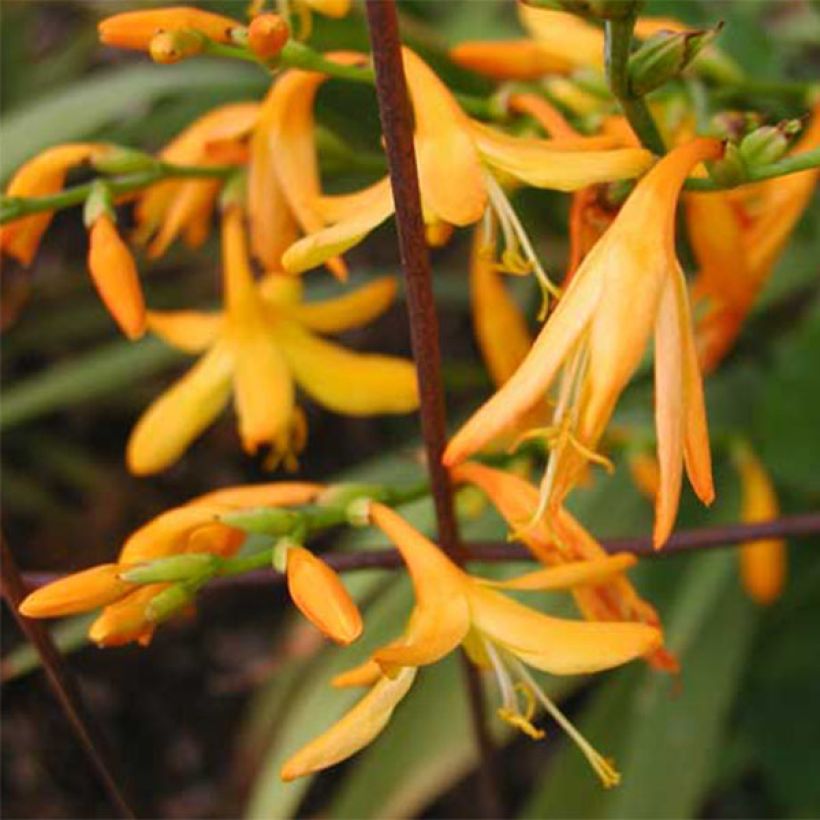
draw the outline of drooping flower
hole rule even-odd
[[[323,491],[323,486],[305,482],[279,482],[270,484],[241,486],[214,491],[193,499],[185,505],[166,511],[138,529],[126,540],[115,563],[105,564],[67,576],[32,592],[21,604],[20,611],[30,618],[53,618],[104,608],[90,628],[89,637],[98,645],[111,647],[136,640],[144,645],[150,642],[157,625],[150,608],[155,599],[171,587],[170,583],[139,583],[123,578],[128,572],[156,560],[177,556],[213,555],[228,559],[243,546],[246,534],[221,519],[228,513],[259,507],[289,507],[310,503]],[[318,626],[333,637],[349,637],[355,617],[347,607],[342,628],[332,616],[326,615]]]
[[[213,210],[222,184],[221,180],[204,178],[173,178],[164,180],[148,188],[137,197],[134,214],[137,225],[135,237],[139,243],[146,244],[149,258],[159,258],[180,235],[190,247],[199,247],[209,235]],[[259,118],[260,105],[254,101],[220,106],[202,115],[159,152],[159,159],[169,163],[182,166],[203,166],[225,164],[238,164],[246,160],[241,150]]]
[[[180,6],[172,6],[163,8],[130,11],[114,15],[101,21],[98,26],[99,40],[104,44],[125,49],[148,51],[152,40],[158,34],[165,32],[193,31],[219,43],[232,43],[232,30],[242,26],[242,22],[194,7]]]
[[[767,283],[788,239],[809,203],[820,176],[820,169],[812,169],[723,192],[688,194],[685,200],[688,231],[700,269],[692,287],[696,316],[696,341],[701,366],[706,373],[714,370],[732,348],[754,303]],[[820,104],[815,109],[810,125],[792,151],[793,156],[815,148],[820,144]]]
[[[521,244],[530,265],[538,263],[495,175],[509,177],[535,187],[572,191],[597,182],[634,178],[644,172],[653,161],[650,153],[640,148],[621,148],[609,137],[576,137],[551,140],[516,137],[468,118],[446,86],[416,54],[405,47],[403,54],[405,72],[415,117],[415,144],[425,222],[464,226],[477,222],[489,205],[510,230],[506,231],[515,241],[516,250]],[[291,246],[281,259],[285,269],[293,273],[304,271],[353,246],[393,213],[392,195],[387,178],[331,207],[335,214],[328,228],[311,233]]]
[[[458,431],[445,452],[444,461],[450,467],[471,456],[541,401],[562,371],[552,425],[541,433],[554,450],[542,485],[542,509],[559,507],[590,461],[601,460],[594,452],[620,394],[635,371],[651,337],[655,335],[656,415],[661,482],[656,504],[655,543],[658,547],[667,539],[677,511],[683,460],[696,493],[707,504],[714,496],[701,381],[695,354],[685,281],[674,251],[674,221],[677,196],[689,170],[700,162],[720,156],[722,148],[716,140],[696,139],[672,151],[641,180],[608,230],[588,254],[516,374]]]
[[[68,143],[50,148],[40,153],[20,167],[14,175],[5,192],[7,197],[34,197],[55,194],[62,190],[67,173],[73,168],[100,158],[111,151],[111,146],[100,143]],[[25,266],[31,265],[41,240],[53,217],[53,212],[46,211],[22,217],[0,227],[0,247],[4,253],[15,258]]]
[[[746,592],[758,605],[769,605],[779,597],[785,584],[787,568],[787,554],[785,540],[777,538],[768,538],[742,544],[739,552],[741,581]],[[780,512],[775,488],[764,466],[748,444],[738,442],[733,448],[733,458],[741,480],[741,520],[748,523],[764,522],[776,518]]]
[[[451,470],[451,477],[457,484],[473,486],[484,492],[511,529],[511,537],[521,541],[539,561],[551,567],[586,561],[599,561],[608,555],[601,545],[566,508],[560,507],[547,519],[532,523],[539,504],[539,490],[523,478],[510,472],[473,462],[466,462]],[[585,618],[595,621],[633,621],[661,629],[661,623],[655,608],[640,596],[624,573],[614,573],[601,585],[572,588],[572,593],[578,607]],[[680,667],[675,657],[662,645],[645,658],[653,667],[674,672]]]
[[[274,453],[286,459],[303,444],[304,428],[295,403],[294,379],[310,397],[333,411],[356,416],[411,412],[418,402],[415,370],[410,362],[395,357],[350,352],[318,337],[315,333],[332,333],[360,326],[385,310],[395,294],[395,283],[389,279],[378,280],[350,294],[318,304],[302,304],[300,282],[280,274],[270,275],[261,283],[255,283],[248,258],[243,213],[238,204],[227,205],[223,215],[224,313],[200,313],[189,311],[148,314],[149,327],[169,343],[189,353],[205,352],[190,372],[152,404],[139,420],[129,440],[127,455],[129,467],[136,474],[150,474],[170,466],[226,406],[233,391],[243,447],[252,454],[262,445],[271,445]]]
[[[416,668],[437,662],[462,644],[472,661],[497,673],[503,700],[499,715],[534,738],[544,735],[531,724],[535,703],[542,705],[572,737],[607,787],[618,783],[619,776],[612,766],[591,747],[539,687],[526,667],[562,675],[594,672],[620,665],[655,649],[660,643],[660,632],[645,624],[580,622],[551,617],[506,597],[498,589],[569,589],[588,584],[600,583],[632,562],[631,556],[615,556],[538,571],[509,582],[488,582],[469,575],[455,565],[439,548],[387,507],[373,503],[370,508],[370,520],[397,546],[408,568],[415,589],[416,604],[403,637],[376,651],[370,661],[335,682],[341,685],[373,685],[371,691],[339,722],[287,760],[281,772],[283,779],[290,780],[328,767],[356,753],[378,735],[414,680]],[[530,708],[521,710],[518,693],[523,689]]]

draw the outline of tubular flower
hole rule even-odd
[[[102,565],[70,575],[34,591],[21,603],[20,610],[26,617],[37,618],[59,617],[104,608],[90,628],[89,637],[100,646],[113,646],[135,641],[147,646],[156,627],[150,607],[155,598],[171,586],[167,583],[138,584],[121,577],[129,571],[156,559],[185,554],[207,554],[229,557],[238,551],[245,539],[245,533],[221,521],[219,516],[238,510],[260,506],[295,506],[313,501],[323,489],[320,485],[301,482],[281,482],[263,485],[250,485],[215,491],[194,499],[183,506],[167,511],[136,531],[126,540],[115,563]]]
[[[740,573],[743,586],[750,598],[760,605],[769,605],[779,597],[785,583],[787,567],[786,543],[781,539],[771,538],[746,543],[740,546]],[[746,522],[760,522],[772,520],[779,514],[779,505],[774,486],[763,465],[747,444],[737,444],[733,453],[735,464],[740,475],[742,496],[741,507],[741,519]]]
[[[675,204],[688,171],[702,161],[721,155],[721,144],[715,140],[697,139],[672,151],[641,180],[608,230],[585,258],[523,363],[512,377],[456,434],[443,456],[446,466],[456,465],[480,449],[538,403],[562,371],[552,425],[532,434],[543,435],[554,450],[542,483],[540,512],[560,506],[590,461],[604,461],[594,451],[622,391],[636,369],[653,332],[655,337],[656,419],[661,480],[656,505],[654,543],[659,547],[667,538],[676,516],[683,462],[697,495],[707,504],[714,496],[702,387],[694,347],[685,282],[674,250]]]
[[[145,328],[145,305],[136,267],[132,254],[117,232],[116,226],[109,215],[103,213],[93,222],[89,234],[88,268],[100,297],[119,326],[128,338],[135,339],[143,335]]]
[[[62,190],[67,173],[74,167],[97,159],[111,151],[111,146],[97,143],[70,143],[47,149],[27,162],[15,173],[5,193],[9,197],[34,197],[55,194]],[[17,259],[24,266],[30,265],[36,253],[43,235],[51,222],[54,212],[43,212],[23,217],[0,227],[0,248],[2,252]]]
[[[548,521],[540,520],[531,526],[539,501],[538,489],[519,475],[472,462],[467,462],[453,469],[451,476],[455,483],[474,486],[484,492],[511,529],[511,537],[521,541],[538,560],[550,567],[597,561],[606,558],[607,553],[596,539],[562,506]],[[660,619],[653,606],[640,597],[624,573],[613,573],[604,584],[572,588],[572,593],[579,610],[586,619],[594,621],[635,621],[661,629]],[[679,667],[676,658],[660,645],[646,657],[647,662],[659,669],[675,672]]]
[[[193,7],[178,6],[120,13],[104,19],[99,23],[98,30],[100,41],[104,44],[125,49],[148,51],[152,40],[159,33],[186,31],[196,32],[211,40],[222,43],[232,43],[231,34],[233,29],[243,26],[239,21]]]
[[[233,391],[243,447],[252,454],[264,443],[272,446],[274,455],[287,458],[304,443],[303,423],[295,405],[294,379],[314,400],[334,411],[355,416],[414,411],[418,401],[415,372],[411,362],[389,356],[353,353],[319,338],[316,333],[333,333],[360,326],[386,310],[396,292],[393,279],[378,280],[355,292],[322,303],[302,304],[299,281],[273,274],[257,285],[250,268],[241,208],[231,204],[223,215],[223,257],[225,309],[221,314],[186,311],[148,314],[148,326],[168,343],[187,352],[205,352],[192,370],[150,406],[137,423],[129,441],[127,459],[132,472],[147,475],[172,465],[227,404]]]
[[[297,226],[302,233],[309,234],[320,231],[340,217],[326,211],[341,200],[345,213],[356,213],[359,206],[356,196],[326,197],[323,202],[314,137],[313,105],[319,88],[328,78],[323,74],[292,69],[284,73],[275,81],[261,108],[259,122],[253,134],[249,167],[248,202],[252,248],[255,255],[269,270],[279,270],[282,265],[282,255],[298,236]],[[353,52],[332,52],[325,55],[326,59],[347,65],[364,63],[366,56]],[[338,256],[323,260],[338,278],[345,279],[348,271]]]
[[[701,267],[692,289],[697,314],[696,339],[700,363],[705,372],[713,371],[731,349],[740,332],[744,321],[767,282],[788,239],[809,203],[820,176],[820,170],[813,169],[738,188],[734,191],[687,195],[686,201],[687,224],[694,252]],[[799,154],[820,146],[820,104],[814,110],[811,123],[791,154]]]
[[[633,178],[644,172],[652,162],[652,154],[641,148],[617,148],[617,141],[608,137],[578,137],[549,140],[511,136],[467,117],[448,88],[417,55],[407,48],[403,49],[404,66],[415,117],[415,143],[423,208],[426,222],[465,226],[479,220],[489,206],[496,212],[516,253],[521,245],[530,267],[538,262],[494,174],[536,187],[572,191],[597,182]],[[393,201],[387,178],[362,191],[324,206],[330,226],[308,235],[291,246],[282,257],[282,264],[290,273],[299,273],[354,245],[393,213]]]
[[[604,69],[604,32],[573,13],[537,7],[522,3],[518,3],[520,20],[529,33],[529,38],[501,41],[478,41],[462,43],[450,50],[450,58],[459,65],[498,80],[533,80],[547,74],[567,74],[578,68]],[[635,33],[639,39],[645,39],[662,30],[681,31],[687,30],[684,25],[670,18],[641,18],[636,22]]]
[[[396,705],[411,687],[416,668],[436,662],[463,644],[473,662],[493,669],[498,677],[503,698],[500,716],[535,739],[544,735],[530,723],[537,701],[570,733],[606,786],[616,785],[620,776],[569,723],[528,672],[527,667],[562,675],[594,672],[620,665],[652,650],[660,644],[659,630],[639,623],[587,623],[554,618],[531,609],[503,595],[496,589],[567,589],[600,582],[624,568],[632,559],[619,556],[539,571],[508,582],[489,582],[464,573],[439,548],[387,507],[373,503],[370,508],[370,520],[397,546],[409,570],[417,601],[403,637],[374,652],[371,662],[336,681],[345,685],[373,683],[373,689],[348,715],[289,759],[282,768],[282,779],[289,780],[327,767],[357,752],[383,729]],[[529,707],[522,711],[518,701],[518,691],[523,690]]]
[[[205,241],[210,231],[211,215],[222,184],[220,180],[200,178],[196,179],[166,179],[152,186],[138,196],[134,212],[137,225],[135,236],[139,243],[148,245],[148,258],[159,258],[180,235],[190,247],[197,247]],[[245,159],[240,150],[257,123],[260,107],[257,102],[225,104],[205,114],[189,126],[159,153],[160,160],[177,165],[196,165],[237,164]]]

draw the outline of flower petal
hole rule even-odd
[[[325,334],[337,333],[364,326],[386,311],[394,300],[398,287],[395,277],[385,275],[341,296],[317,302],[299,303],[292,308],[290,313],[296,321],[315,332]]]
[[[469,128],[469,121],[448,89],[428,66],[411,50],[403,47],[402,52],[407,84],[415,116],[415,142],[421,192],[424,202],[440,220],[461,226],[476,222],[481,216],[488,200],[479,156]]]
[[[521,590],[537,590],[546,591],[568,589],[578,586],[596,585],[612,580],[614,576],[637,564],[637,558],[629,552],[586,561],[576,561],[542,569],[502,581],[487,579],[479,579],[484,586],[502,589]]]
[[[297,506],[310,503],[325,489],[323,485],[306,482],[288,482],[284,481],[264,484],[229,487],[204,494],[190,501],[189,505],[209,504],[222,505],[233,508],[250,508],[268,506]]]
[[[282,780],[288,781],[329,767],[348,758],[372,742],[386,726],[395,708],[409,690],[415,678],[416,670],[412,668],[403,669],[394,679],[383,677],[374,686],[355,706],[327,731],[312,741],[286,761],[281,771]]]
[[[656,649],[661,643],[661,631],[643,624],[625,623],[594,623],[554,618],[529,608],[494,591],[474,584],[470,592],[470,603],[475,627],[490,639],[502,646],[532,667],[555,674],[579,674],[595,672],[619,665]]]
[[[189,353],[199,353],[211,347],[216,341],[222,329],[223,323],[222,314],[217,312],[208,313],[190,310],[182,311],[149,311],[147,315],[147,327],[171,346]]]
[[[418,392],[415,368],[408,360],[377,354],[354,353],[317,337],[295,323],[282,321],[276,328],[277,340],[299,385],[319,403],[336,412],[356,416],[365,416],[377,414],[412,412],[418,405]]]
[[[225,345],[217,344],[200,359],[186,375],[162,395],[144,412],[131,434],[127,448],[127,460],[129,468],[134,474],[145,475],[161,471],[175,462],[184,452],[192,441],[201,434],[226,405],[230,397],[233,359]]]
[[[536,80],[547,74],[568,72],[572,66],[570,62],[559,55],[552,54],[540,44],[531,40],[523,38],[515,40],[463,42],[450,49],[449,56],[452,61],[463,67],[498,80]]]

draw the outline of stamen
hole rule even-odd
[[[508,661],[522,680],[549,713],[577,745],[601,780],[605,788],[610,788],[616,786],[620,783],[621,776],[611,762],[598,753],[539,686],[522,663],[514,657],[509,657]]]
[[[545,733],[533,726],[530,720],[534,712],[535,704],[535,699],[532,692],[528,693],[526,714],[521,713],[516,692],[523,685],[519,684],[514,685],[507,669],[495,648],[491,642],[483,639],[485,650],[497,679],[502,699],[502,705],[497,709],[497,713],[500,718],[535,740],[543,738]]]

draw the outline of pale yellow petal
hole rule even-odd
[[[337,297],[317,302],[303,302],[296,305],[291,309],[290,314],[296,321],[315,332],[324,334],[337,333],[364,326],[386,311],[394,300],[398,287],[396,279],[391,276],[385,276],[374,280],[361,287]]]
[[[205,430],[229,401],[231,389],[232,356],[225,346],[218,344],[202,357],[185,376],[157,399],[143,414],[131,434],[127,448],[128,468],[137,475],[146,475],[166,469],[181,456],[193,440]]]
[[[215,343],[222,328],[222,314],[215,312],[211,313],[189,310],[182,311],[149,311],[147,315],[147,327],[170,345],[186,352],[195,353],[204,351]]]
[[[336,412],[357,416],[391,413],[404,413],[413,411],[418,405],[418,392],[415,368],[410,361],[379,354],[355,353],[321,339],[294,323],[282,321],[276,328],[277,340],[299,385],[318,402]]]
[[[570,589],[577,586],[595,585],[613,580],[616,575],[637,564],[637,558],[629,552],[588,561],[577,561],[543,569],[502,581],[481,579],[482,584],[499,589],[548,591],[553,590]]]
[[[415,678],[416,670],[412,668],[403,669],[395,678],[381,678],[374,686],[353,708],[328,730],[308,744],[286,761],[281,771],[282,780],[288,781],[327,768],[348,758],[372,742],[386,726],[395,708],[409,690]]]

